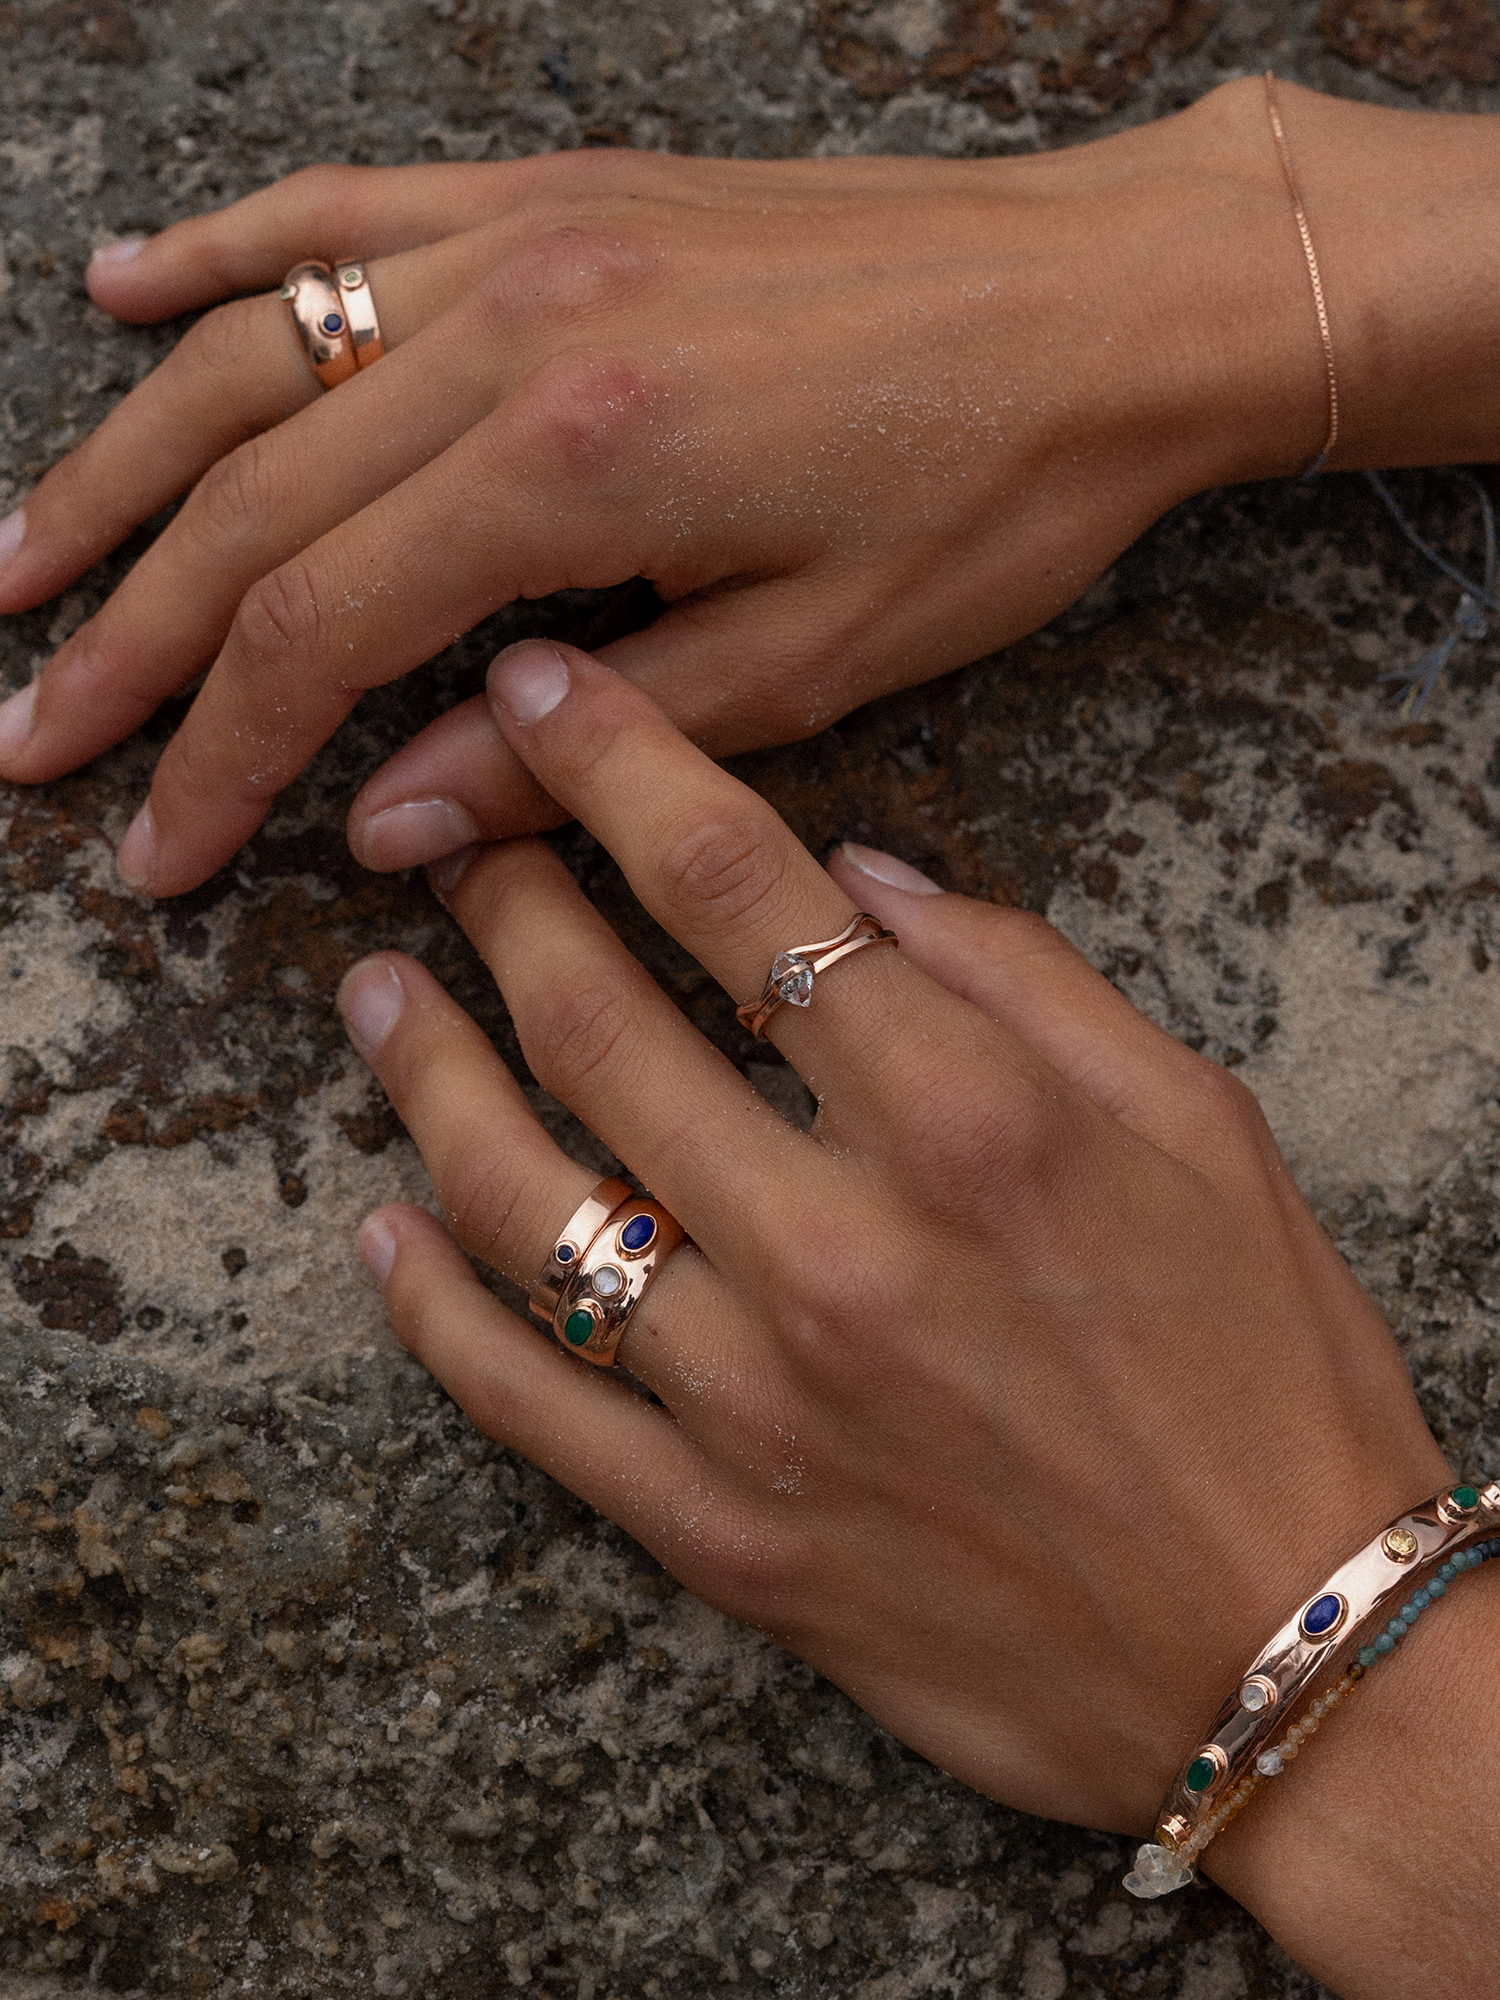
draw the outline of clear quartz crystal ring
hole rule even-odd
[[[325,388],[334,388],[357,373],[359,365],[344,298],[328,265],[315,260],[301,262],[288,272],[278,296],[287,303],[298,338],[317,377]]]
[[[619,1207],[633,1199],[633,1190],[621,1179],[602,1180],[568,1220],[555,1242],[547,1260],[530,1289],[530,1310],[548,1325],[553,1324],[562,1293],[590,1245]]]
[[[383,357],[385,350],[364,264],[360,259],[341,259],[332,268],[352,338],[357,366],[362,369]]]
[[[597,1366],[612,1366],[630,1316],[670,1255],[683,1242],[685,1231],[666,1209],[648,1198],[633,1196],[614,1211],[605,1226],[594,1237],[565,1286],[553,1316],[553,1329],[561,1343]]]
[[[818,943],[794,947],[779,954],[774,960],[764,990],[756,1000],[737,1007],[737,1018],[757,1039],[764,1038],[766,1023],[784,1003],[803,1009],[810,1005],[815,977],[840,960],[868,946],[899,943],[896,934],[884,928],[872,914],[859,913],[838,937]]]

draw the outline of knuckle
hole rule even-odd
[[[547,224],[498,264],[475,288],[475,303],[480,312],[500,325],[489,330],[513,337],[518,329],[565,326],[586,320],[630,295],[647,270],[645,257],[628,239],[573,223]]]
[[[868,1368],[871,1343],[883,1326],[904,1321],[898,1296],[899,1282],[879,1233],[848,1214],[825,1214],[807,1220],[780,1248],[784,1271],[781,1298],[787,1338],[820,1373],[851,1368],[862,1371]]]
[[[631,1044],[629,1012],[623,994],[610,987],[584,987],[575,992],[553,997],[544,1017],[529,1030],[521,1028],[522,1049],[534,1074],[548,1091],[564,1103],[571,1103],[604,1068],[617,1073]]]
[[[175,354],[198,371],[242,382],[248,371],[258,375],[264,367],[266,322],[266,300],[236,300],[207,311],[188,329]]]
[[[1193,1107],[1194,1122],[1226,1137],[1259,1143],[1270,1140],[1270,1130],[1258,1100],[1248,1086],[1231,1072],[1205,1057],[1195,1056],[1182,1084]]]
[[[632,474],[654,400],[642,372],[629,361],[603,356],[572,354],[549,361],[531,378],[524,393],[521,421],[537,466],[549,480],[557,479],[605,488]],[[508,433],[503,444],[508,456],[515,446]]]
[[[1032,1207],[1053,1197],[1061,1199],[1076,1156],[1076,1138],[1058,1096],[1035,1079],[1012,1074],[999,1081],[990,1076],[976,1087],[973,1077],[940,1076],[914,1082],[911,1102],[921,1105],[921,1119],[904,1133],[906,1149],[929,1209],[947,1218],[991,1216],[1002,1209],[1012,1214],[1022,1200]]]
[[[235,648],[251,662],[260,661],[282,669],[290,656],[316,652],[322,639],[324,622],[312,573],[303,562],[290,562],[273,571],[253,585],[242,600],[233,620],[232,637]]]
[[[466,1250],[508,1270],[518,1267],[515,1256],[502,1256],[500,1246],[513,1243],[520,1232],[533,1194],[534,1180],[522,1168],[518,1160],[502,1153],[465,1154],[457,1168],[444,1176],[439,1191],[449,1228]]]
[[[770,921],[787,901],[791,835],[771,810],[748,798],[743,808],[692,828],[667,847],[659,865],[661,889],[675,913],[687,916],[697,925],[707,918],[716,926],[730,927],[751,919]]]
[[[183,513],[187,524],[199,538],[216,546],[241,543],[268,518],[275,502],[274,481],[270,465],[275,452],[264,437],[256,437],[219,459],[201,478]]]

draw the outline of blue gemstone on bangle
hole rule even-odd
[[[343,330],[345,323],[342,315],[335,312],[330,312],[324,316],[320,323],[322,331],[329,336],[339,335]]]
[[[619,1241],[622,1249],[629,1253],[636,1254],[648,1247],[656,1235],[657,1227],[656,1219],[646,1213],[630,1218],[621,1229]]]
[[[1310,1637],[1319,1637],[1331,1630],[1341,1619],[1344,1607],[1341,1599],[1335,1593],[1326,1593],[1309,1605],[1302,1618],[1301,1623],[1304,1633]]]
[[[564,1243],[559,1245],[554,1252],[556,1262],[562,1265],[568,1265],[574,1260],[576,1253],[572,1245]]]
[[[1390,1636],[1388,1632],[1383,1632],[1377,1636],[1374,1642],[1374,1649],[1378,1654],[1387,1655],[1395,1649],[1395,1639]]]

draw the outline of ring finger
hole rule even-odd
[[[542,1268],[566,1223],[601,1178],[567,1157],[543,1129],[523,1094],[481,1031],[418,963],[389,952],[362,961],[346,976],[338,1002],[354,1044],[374,1070],[422,1154],[452,1233],[468,1252],[528,1287]],[[691,1357],[712,1373],[737,1340],[733,1300],[701,1251],[686,1243],[667,1260],[627,1323],[619,1360],[691,1426],[692,1403],[680,1408],[684,1358]]]

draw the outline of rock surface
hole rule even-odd
[[[420,955],[517,1055],[473,957],[417,881],[364,877],[342,849],[342,804],[388,747],[470,688],[498,641],[542,628],[589,644],[650,615],[630,591],[519,608],[467,638],[422,679],[371,699],[235,865],[194,895],[154,908],[120,891],[110,860],[174,714],[75,777],[0,806],[0,1996],[478,1995],[513,1986],[558,1999],[946,1995],[1290,2000],[1319,1990],[1212,1889],[1141,1909],[1117,1888],[1133,1843],[1025,1820],[938,1776],[792,1659],[700,1607],[620,1533],[479,1436],[392,1344],[351,1242],[368,1205],[427,1193],[419,1161],[330,1017],[342,969],[376,944]],[[1492,643],[1461,649],[1426,721],[1404,724],[1376,675],[1421,653],[1451,604],[1356,479],[1207,495],[1158,527],[1068,616],[1027,644],[743,768],[815,849],[848,834],[895,849],[956,887],[1045,909],[1144,1009],[1254,1085],[1315,1208],[1398,1328],[1428,1415],[1455,1465],[1500,1462],[1495,1183],[1500,1170],[1500,704]],[[354,0],[343,8],[78,4],[0,6],[0,509],[10,504],[166,351],[174,331],[118,328],[86,303],[79,276],[92,243],[219,203],[309,160],[471,159],[598,142],[729,153],[1026,149],[1160,114],[1231,73],[1261,67],[1380,100],[1500,110],[1488,8],[1085,0],[1030,10],[979,0],[692,0],[600,11],[575,0]],[[806,1115],[800,1085],[740,1035],[724,998],[632,909],[609,863],[575,835],[563,851],[655,973],[790,1116]],[[59,601],[0,629],[0,677],[15,687],[99,604],[140,540]],[[1401,488],[1445,547],[1472,549],[1476,508],[1451,479],[1430,475]],[[537,1092],[551,1129],[602,1169],[608,1156]]]

